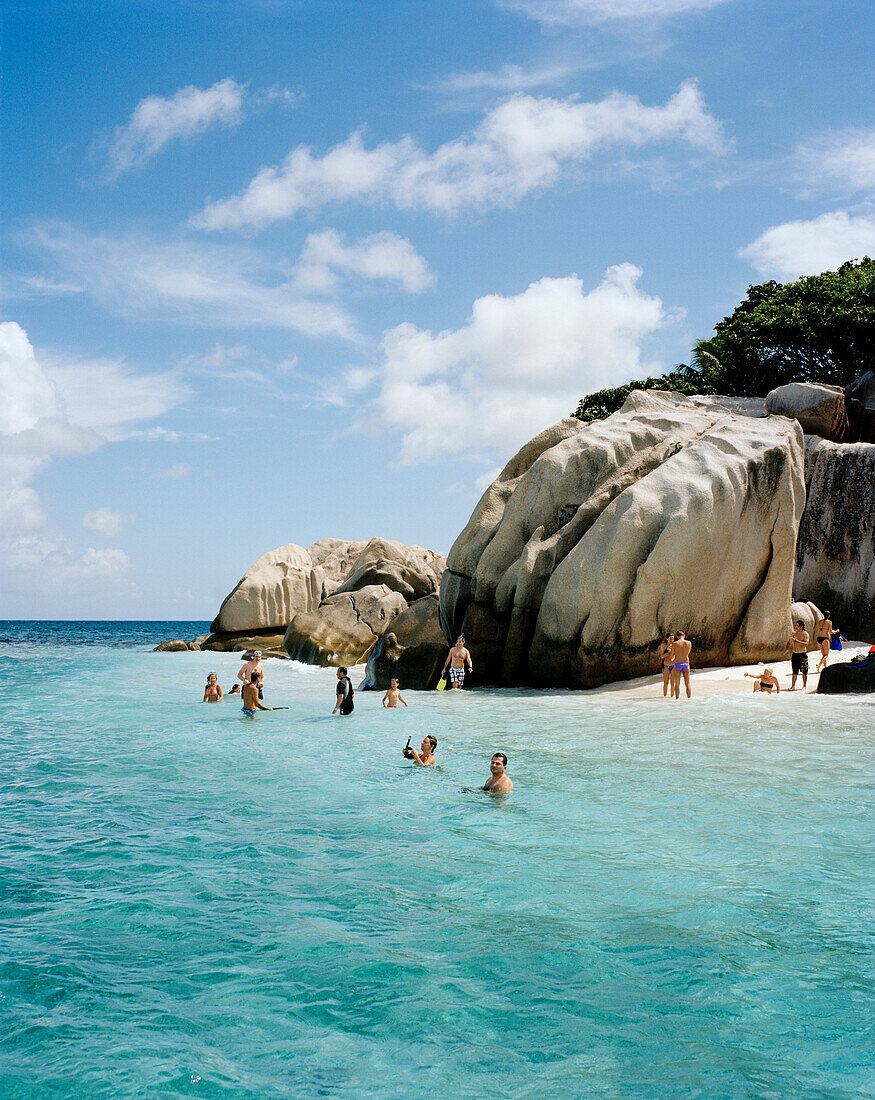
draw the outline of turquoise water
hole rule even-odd
[[[406,693],[411,709],[385,713],[377,693],[358,693],[352,718],[332,718],[334,673],[269,661],[265,701],[291,708],[247,723],[234,699],[213,707],[199,702],[209,670],[228,688],[240,664],[234,655],[150,653],[161,638],[202,634],[205,624],[60,624],[53,629],[0,622],[2,809],[0,836],[0,1091],[3,1097],[875,1097],[873,1006],[873,703],[859,699],[733,696],[672,704],[561,692]],[[460,791],[487,778],[489,756],[506,750],[517,790],[505,800]],[[436,734],[440,769],[415,770],[399,755],[403,742]]]

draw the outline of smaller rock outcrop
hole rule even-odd
[[[790,609],[788,637],[796,628],[796,623],[801,620],[804,624],[804,628],[809,634],[808,652],[819,650],[815,637],[815,628],[817,623],[822,617],[821,611],[812,603],[805,601],[794,601]]]
[[[845,392],[841,388],[823,384],[805,383],[800,382],[784,385],[773,390],[766,396],[766,408],[769,414],[785,416],[798,421],[802,426],[803,432],[841,443],[847,435],[848,421],[845,406]]]
[[[845,662],[828,665],[820,674],[816,693],[830,694],[861,693],[875,693],[875,658],[864,665]]]
[[[154,648],[153,652],[183,652],[189,650],[189,645],[181,639],[173,639],[162,642]]]
[[[293,618],[285,634],[284,647],[290,658],[317,665],[342,665],[359,663],[368,657],[376,642],[385,632],[392,620],[407,608],[403,597],[382,584],[368,586],[352,592],[338,592],[327,598],[316,610],[300,613]]]
[[[409,604],[437,591],[446,565],[446,560],[443,556],[415,545],[405,546],[397,542],[380,538],[373,538],[367,544],[356,559],[346,580],[336,589],[338,593],[358,590],[366,586],[384,584],[392,591],[401,594]]]
[[[439,622],[439,597],[435,594],[419,599],[393,620],[390,628],[376,644],[369,658],[363,688],[386,691],[392,678],[397,678],[404,689],[429,689],[435,686],[449,650]]]

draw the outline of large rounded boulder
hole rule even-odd
[[[397,678],[403,688],[426,689],[435,686],[449,650],[439,622],[439,597],[434,594],[418,600],[393,620],[389,629],[376,644],[368,660],[364,686],[368,689],[386,690],[392,678]]]
[[[297,614],[289,625],[284,638],[284,648],[291,658],[310,664],[339,666],[358,663],[367,659],[377,641],[386,631],[392,622],[407,606],[404,598],[384,585],[371,585],[352,592],[338,592],[324,600],[317,609]]]
[[[463,629],[482,683],[588,686],[658,671],[658,642],[667,631],[683,629],[694,643],[694,665],[741,663],[777,658],[784,649],[792,589],[796,532],[804,503],[802,432],[799,424],[780,417],[737,416],[717,405],[703,407],[670,393],[634,391],[618,413],[588,425],[563,420],[522,450],[485,494],[451,552],[441,592],[441,621],[447,638]]]
[[[840,443],[847,435],[848,421],[845,406],[845,392],[841,388],[819,383],[793,382],[774,389],[766,396],[766,410],[773,415],[781,415],[795,419],[801,424],[805,433],[819,436]]]
[[[437,592],[442,574],[446,566],[446,560],[442,555],[415,545],[405,546],[397,542],[381,538],[372,538],[363,548],[353,564],[347,577],[337,589],[338,592],[351,592],[370,585],[385,584],[389,589],[401,595],[410,603]]]
[[[295,614],[318,606],[324,594],[324,572],[314,565],[309,551],[295,544],[287,544],[262,556],[254,563],[224,600],[211,628],[213,634],[229,634],[273,629],[283,631]]]

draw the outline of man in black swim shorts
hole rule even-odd
[[[796,620],[796,628],[788,640],[786,648],[791,650],[791,664],[792,678],[790,691],[794,691],[798,674],[802,676],[803,691],[807,685],[809,633],[805,630],[803,620]]]

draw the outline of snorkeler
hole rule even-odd
[[[464,635],[460,635],[455,644],[450,650],[442,670],[442,677],[446,677],[449,665],[449,671],[448,678],[453,690],[462,690],[466,672],[473,673],[473,666],[470,654],[465,645]]]
[[[243,687],[242,698],[243,703],[242,712],[249,718],[254,719],[257,710],[261,710],[270,711],[274,709],[263,705],[259,699],[259,691],[258,682],[259,676],[258,672],[254,671],[250,674],[250,682]]]
[[[390,683],[390,687],[384,696],[382,702],[383,707],[392,708],[397,708],[398,702],[401,702],[406,708],[408,705],[401,695],[400,692],[399,682],[397,678],[393,678]]]
[[[434,750],[438,743],[437,738],[432,735],[426,735],[421,744],[421,748],[419,752],[410,745],[410,737],[402,753],[406,758],[414,760],[418,764],[422,766],[429,766],[435,764]]]
[[[224,696],[223,690],[221,686],[218,682],[216,673],[210,673],[207,679],[203,698],[203,702],[215,703],[221,701]]]

